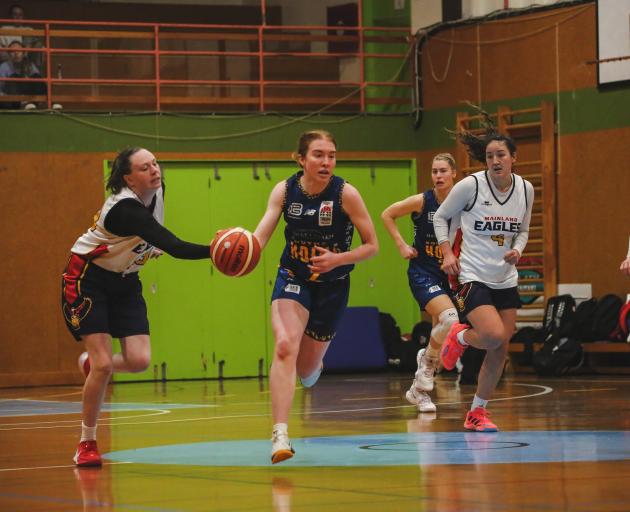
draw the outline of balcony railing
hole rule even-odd
[[[48,21],[44,20],[20,20],[21,27],[0,29],[0,35],[22,37],[29,56],[41,70],[42,78],[3,78],[4,85],[15,83],[43,84],[39,93],[0,95],[0,108],[16,102],[39,102],[45,109],[60,103],[66,110],[87,111],[121,111],[268,112],[272,111],[299,112],[325,111],[330,112],[411,112],[410,36],[408,27],[337,27],[320,26],[216,25]],[[12,24],[16,20],[0,20],[0,25]]]

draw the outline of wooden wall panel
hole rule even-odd
[[[0,309],[4,312],[0,333],[0,385],[26,385],[42,383],[69,383],[68,379],[78,382],[80,378],[76,365],[76,357],[82,350],[65,329],[60,310],[60,286],[61,274],[73,242],[91,223],[93,214],[100,206],[103,199],[102,170],[103,154],[35,153],[5,153],[0,171],[0,237],[3,241],[4,262],[0,271],[2,290],[0,297]]]
[[[424,107],[429,110],[458,105],[465,100],[480,103],[547,94],[562,91],[596,86],[596,68],[586,62],[595,59],[595,5],[589,4],[501,20],[444,30],[430,37],[423,47],[422,64]],[[445,78],[443,82],[436,81],[433,74],[439,79]]]
[[[619,140],[630,140],[630,127],[622,129],[585,133],[562,137],[559,143],[562,156],[562,164],[557,178],[558,210],[559,283],[593,283],[593,296],[600,296],[606,293],[615,293],[623,297],[630,292],[630,280],[620,274],[619,267],[627,252],[630,229],[630,202],[626,194],[630,187],[630,173],[627,168],[630,160],[630,144],[618,145]]]

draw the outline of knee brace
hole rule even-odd
[[[438,323],[432,328],[431,335],[436,342],[441,345],[443,342],[452,324],[458,321],[459,317],[457,312],[455,308],[450,308],[445,310],[440,314],[438,318]]]

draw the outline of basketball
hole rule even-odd
[[[218,231],[210,246],[211,259],[217,269],[224,274],[229,276],[239,277],[247,274],[253,270],[257,264],[260,258],[261,249],[259,243],[250,231],[240,227],[236,227]]]

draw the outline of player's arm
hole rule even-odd
[[[275,185],[269,197],[267,208],[253,234],[257,238],[262,251],[271,237],[279,221],[281,215],[286,193],[286,180]]]
[[[356,263],[376,255],[378,251],[378,241],[373,223],[361,196],[356,188],[346,182],[342,192],[342,204],[344,210],[359,233],[362,243],[361,245],[349,251],[341,253],[336,253],[316,245],[317,256],[311,258],[311,264],[308,268],[314,273],[325,273],[339,266]]]
[[[534,199],[534,190],[532,184],[526,181],[525,185],[527,197],[527,207],[526,212],[518,233],[513,240],[512,247],[504,254],[504,260],[508,263],[515,265],[517,264],[524,250],[528,240],[529,235],[529,231]]]
[[[421,213],[424,206],[424,194],[416,194],[405,199],[394,203],[386,208],[381,214],[381,218],[386,229],[397,246],[401,256],[405,259],[410,259],[417,256],[417,250],[413,247],[407,244],[401,235],[395,222],[398,218],[409,215],[413,212]]]
[[[433,222],[436,239],[442,250],[443,256],[443,261],[441,267],[443,271],[450,275],[455,275],[460,273],[459,259],[454,254],[449,236],[449,219],[459,219],[459,215],[466,207],[474,202],[477,192],[476,182],[474,177],[467,177],[455,184],[455,185],[444,201],[443,201],[434,215]]]
[[[148,243],[174,257],[181,259],[203,259],[211,257],[209,246],[187,242],[180,239],[162,225],[154,218],[149,210],[134,199],[123,199],[111,208],[104,221],[105,228],[110,232],[119,236],[138,236]]]

